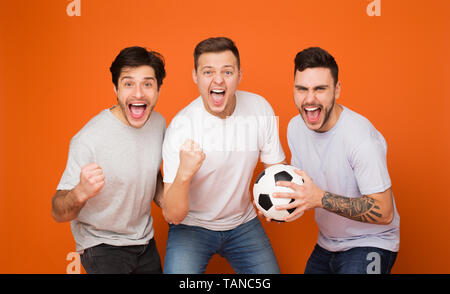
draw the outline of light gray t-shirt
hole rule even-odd
[[[76,250],[81,253],[85,249],[103,243],[118,246],[139,245],[146,244],[154,236],[151,213],[151,203],[155,194],[157,175],[160,170],[162,157],[161,151],[165,130],[165,119],[158,113],[153,111],[149,119],[143,127],[138,129],[125,125],[113,115],[109,109],[105,109],[93,118],[72,138],[66,168],[56,190],[71,190],[79,183],[81,168],[89,163],[96,163],[102,168],[105,178],[105,184],[101,191],[94,197],[88,200],[76,219],[71,221],[71,227],[76,245]]]
[[[300,115],[295,116],[288,125],[287,137],[292,156],[291,164],[301,170],[305,171],[321,189],[341,196],[357,198],[362,196],[385,191],[391,186],[386,160],[387,146],[384,138],[367,119],[343,106],[343,110],[335,126],[326,133],[318,133],[308,129]],[[355,247],[370,246],[397,252],[399,248],[399,225],[400,219],[394,203],[394,218],[391,224],[385,225],[372,224],[355,221],[338,215],[321,208],[315,208],[315,219],[319,227],[318,245],[330,251],[344,251]]]

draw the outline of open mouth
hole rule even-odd
[[[307,107],[303,107],[304,112],[308,122],[313,123],[317,123],[320,119],[321,109],[323,109],[319,106],[305,106]]]
[[[142,118],[145,114],[145,111],[147,107],[147,104],[143,103],[130,103],[128,106],[130,114],[133,119],[138,119]]]
[[[225,97],[225,90],[223,89],[212,89],[210,92],[210,97],[212,98],[212,102],[215,106],[219,106],[223,104]]]

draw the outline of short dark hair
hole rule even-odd
[[[116,88],[118,87],[118,80],[121,73],[123,69],[129,67],[133,68],[145,65],[147,65],[153,68],[157,82],[158,91],[161,86],[166,75],[165,66],[165,62],[163,57],[160,53],[153,51],[149,51],[145,48],[137,46],[132,47],[128,47],[120,51],[110,67],[110,71],[112,75],[112,81]]]
[[[204,40],[197,44],[194,51],[194,62],[195,70],[197,70],[198,64],[198,60],[201,54],[205,53],[214,52],[218,53],[223,52],[229,50],[233,53],[237,60],[237,65],[240,70],[240,59],[239,52],[234,42],[230,39],[226,37],[215,37],[209,38]]]
[[[335,84],[338,82],[338,73],[339,71],[338,66],[333,56],[323,49],[318,47],[312,47],[305,49],[297,54],[295,58],[295,65],[294,76],[297,70],[302,71],[308,68],[313,68],[322,67],[330,69],[332,77],[333,77]]]

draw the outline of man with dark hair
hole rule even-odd
[[[281,209],[296,209],[285,221],[291,221],[306,210],[315,208],[315,218],[320,230],[317,244],[306,265],[305,273],[389,273],[395,261],[399,245],[399,216],[395,207],[386,160],[386,143],[383,137],[366,118],[335,102],[340,94],[341,84],[338,79],[338,67],[333,57],[322,48],[308,48],[298,53],[295,59],[294,88],[294,101],[300,113],[291,120],[288,126],[287,137],[292,156],[291,164],[299,169],[298,174],[304,178],[304,185],[300,186],[290,182],[279,182],[278,185],[291,188],[294,193],[277,193],[274,197],[287,197],[295,199],[290,205],[277,207]]]
[[[118,104],[109,109],[105,109],[93,118],[72,138],[66,167],[52,201],[52,216],[58,222],[71,221],[71,227],[77,250],[81,255],[81,261],[87,273],[162,273],[160,258],[155,244],[151,206],[152,199],[160,206],[163,188],[160,166],[162,158],[161,151],[165,128],[165,119],[153,109],[156,104],[162,82],[165,76],[164,61],[161,55],[141,47],[130,47],[122,50],[112,64],[110,69]]]
[[[163,214],[169,223],[169,229],[164,269],[164,273],[203,273],[213,255],[217,253],[226,258],[237,273],[279,273],[279,268],[272,248],[252,205],[249,187],[254,169],[259,158],[267,166],[284,162],[285,158],[279,139],[276,119],[269,103],[261,96],[251,93],[237,90],[241,77],[239,54],[234,42],[226,37],[206,39],[197,45],[194,52],[194,68],[192,72],[193,80],[197,84],[200,96],[177,114],[168,127],[163,146],[164,180]]]

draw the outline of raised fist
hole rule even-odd
[[[77,187],[77,192],[78,200],[83,203],[89,199],[97,195],[105,184],[105,178],[102,169],[98,164],[94,163],[90,163],[82,167],[80,175],[80,181]]]
[[[179,172],[184,179],[191,179],[200,168],[205,158],[205,154],[202,150],[199,144],[198,144],[192,140],[188,139],[183,143],[180,149],[180,159]]]

